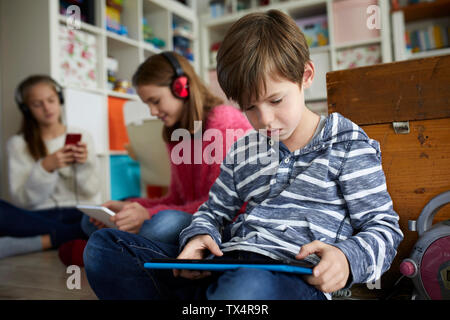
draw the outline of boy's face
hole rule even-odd
[[[266,81],[266,92],[262,93],[259,101],[253,101],[250,106],[244,107],[244,111],[249,121],[255,130],[267,129],[267,135],[279,140],[286,144],[290,141],[298,139],[297,135],[301,133],[301,123],[302,117],[306,108],[304,100],[304,88],[309,87],[312,82],[314,72],[314,68],[311,62],[305,69],[305,74],[303,79],[303,89],[302,85],[282,78],[277,79],[269,78]]]

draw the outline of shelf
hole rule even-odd
[[[187,39],[192,41],[195,40],[195,36],[190,32],[180,28],[178,28],[173,30],[173,36],[180,36]]]
[[[108,152],[97,152],[96,155],[98,158],[105,158],[110,156],[110,153]]]
[[[124,99],[136,101],[140,101],[140,99],[138,95],[136,94],[131,94],[118,92],[110,90],[107,90],[107,95],[110,96],[118,98],[122,98]]]
[[[309,49],[310,53],[310,54],[314,54],[319,53],[326,52],[330,51],[330,46],[328,45],[325,46],[313,47]]]
[[[81,91],[86,91],[92,93],[100,94],[101,95],[105,94],[105,92],[103,89],[97,88],[82,87],[78,86],[70,85],[62,85],[63,89],[69,89]]]
[[[273,9],[281,10],[295,16],[300,15],[313,15],[318,13],[318,12],[322,13],[326,5],[328,0],[312,0],[292,1],[274,3],[266,6],[258,6],[225,14],[219,17],[214,18],[209,14],[211,13],[203,14],[201,18],[204,22],[206,27],[212,27],[235,22],[237,20],[246,14],[251,13],[257,11],[267,11]]]
[[[172,0],[151,0],[151,2],[171,12],[183,17],[191,22],[192,22],[198,19],[197,18],[196,12],[189,7],[176,1]],[[145,0],[143,1],[147,1],[149,0]]]
[[[100,35],[104,34],[105,30],[103,30],[103,29],[87,23],[83,22],[82,21],[80,25],[81,29],[81,30],[96,34]],[[59,18],[59,22],[67,26],[67,17],[60,15]]]
[[[305,102],[318,102],[322,101],[327,100],[327,96],[325,95],[326,96],[321,96],[313,97],[305,98]]]
[[[348,48],[364,46],[374,44],[381,43],[381,37],[377,37],[377,38],[370,39],[359,41],[350,42],[336,45],[333,47],[338,50],[340,49],[344,49]]]
[[[159,48],[158,48],[152,44],[145,42],[142,43],[142,48],[147,51],[151,52],[153,54],[158,54],[162,52],[164,50],[162,50]]]
[[[433,56],[437,56],[450,54],[450,48],[444,48],[442,49],[432,50],[414,53],[411,54],[409,58],[410,59],[417,59],[429,57]]]
[[[405,23],[421,20],[433,18],[437,18],[441,17],[448,16],[450,11],[450,0],[437,0],[434,2],[425,2],[414,4],[409,5],[392,11],[403,11],[405,19]]]
[[[139,47],[139,42],[133,39],[129,38],[125,36],[122,36],[110,31],[105,31],[107,36],[107,37],[132,46]]]
[[[247,10],[243,10],[235,13],[227,14],[220,17],[214,18],[213,18],[208,14],[203,15],[202,17],[205,27],[211,28],[216,27],[220,27],[224,25],[228,25],[230,26],[240,18],[244,16],[251,11]]]
[[[129,155],[128,151],[124,150],[110,150],[109,153],[109,155],[113,156],[118,155]]]

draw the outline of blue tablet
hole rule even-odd
[[[250,268],[291,273],[308,274],[312,274],[313,264],[305,261],[291,262],[287,263],[273,260],[266,261],[262,260],[247,260],[225,259],[209,259],[205,260],[187,259],[159,259],[155,258],[148,262],[144,263],[144,267],[150,269],[175,269],[194,270],[223,271],[241,268]]]

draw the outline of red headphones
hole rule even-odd
[[[171,90],[174,96],[181,99],[185,99],[189,97],[189,88],[188,79],[175,56],[172,52],[163,52],[162,55],[169,61],[175,72],[175,76],[174,77],[171,84]]]

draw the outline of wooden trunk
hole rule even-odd
[[[380,142],[382,154],[382,164],[386,176],[388,189],[393,201],[395,211],[400,215],[400,225],[405,237],[398,249],[397,255],[390,269],[382,278],[382,285],[389,287],[400,276],[399,265],[402,260],[408,257],[417,238],[417,233],[408,230],[408,220],[416,220],[424,207],[431,199],[442,192],[450,190],[450,56],[445,56],[406,61],[327,73],[328,106],[329,113],[338,112],[360,125],[371,138]],[[409,133],[395,133],[393,126],[393,122],[409,122]],[[435,222],[450,219],[450,205],[446,205],[435,217]]]

